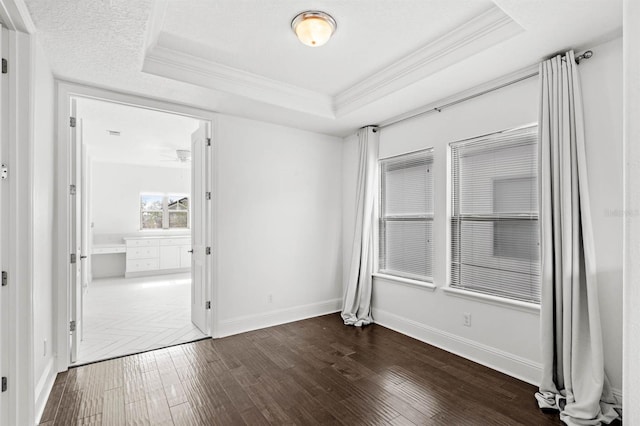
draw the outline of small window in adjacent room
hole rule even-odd
[[[169,195],[159,194],[140,194],[140,224],[141,229],[189,229],[189,198],[185,195],[179,195],[173,194]]]
[[[537,184],[537,125],[524,128],[494,134],[466,141],[451,143],[451,207],[450,240],[451,260],[450,269],[451,287],[533,303],[540,303],[540,259]]]
[[[379,273],[423,281],[432,281],[433,201],[433,158],[431,149],[380,160],[380,204],[379,227]]]

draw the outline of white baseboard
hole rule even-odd
[[[620,389],[615,388],[611,388],[611,390],[619,405],[621,406],[622,404],[623,399],[622,390]]]
[[[35,389],[35,397],[34,399],[35,403],[36,425],[39,424],[51,391],[53,387],[57,374],[53,357],[50,357],[43,373],[37,383]]]
[[[292,307],[263,313],[254,315],[243,316],[220,321],[219,328],[218,337],[223,337],[273,326],[337,312],[341,310],[342,299],[338,298],[316,303]]]
[[[434,346],[478,363],[516,378],[537,386],[539,386],[542,369],[541,364],[480,343],[440,330],[431,327],[413,320],[373,308],[373,315],[375,323],[409,336]]]

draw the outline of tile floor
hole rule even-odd
[[[84,307],[84,321],[78,359],[74,365],[79,365],[91,362],[192,341],[207,337],[190,322],[190,273],[136,278],[113,278],[93,280],[85,294]]]

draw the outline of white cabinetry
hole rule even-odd
[[[152,274],[159,274],[171,272],[176,272],[191,267],[191,262],[188,250],[191,249],[191,240],[187,237],[130,237],[125,239],[126,245],[126,276]]]

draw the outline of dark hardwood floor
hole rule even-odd
[[[333,424],[356,425],[390,424],[397,425],[561,425],[557,414],[544,414],[536,406],[533,386],[377,325],[360,328],[344,326],[339,315],[334,314],[215,340],[211,339],[79,367],[58,375],[41,421],[45,425],[190,425]]]

